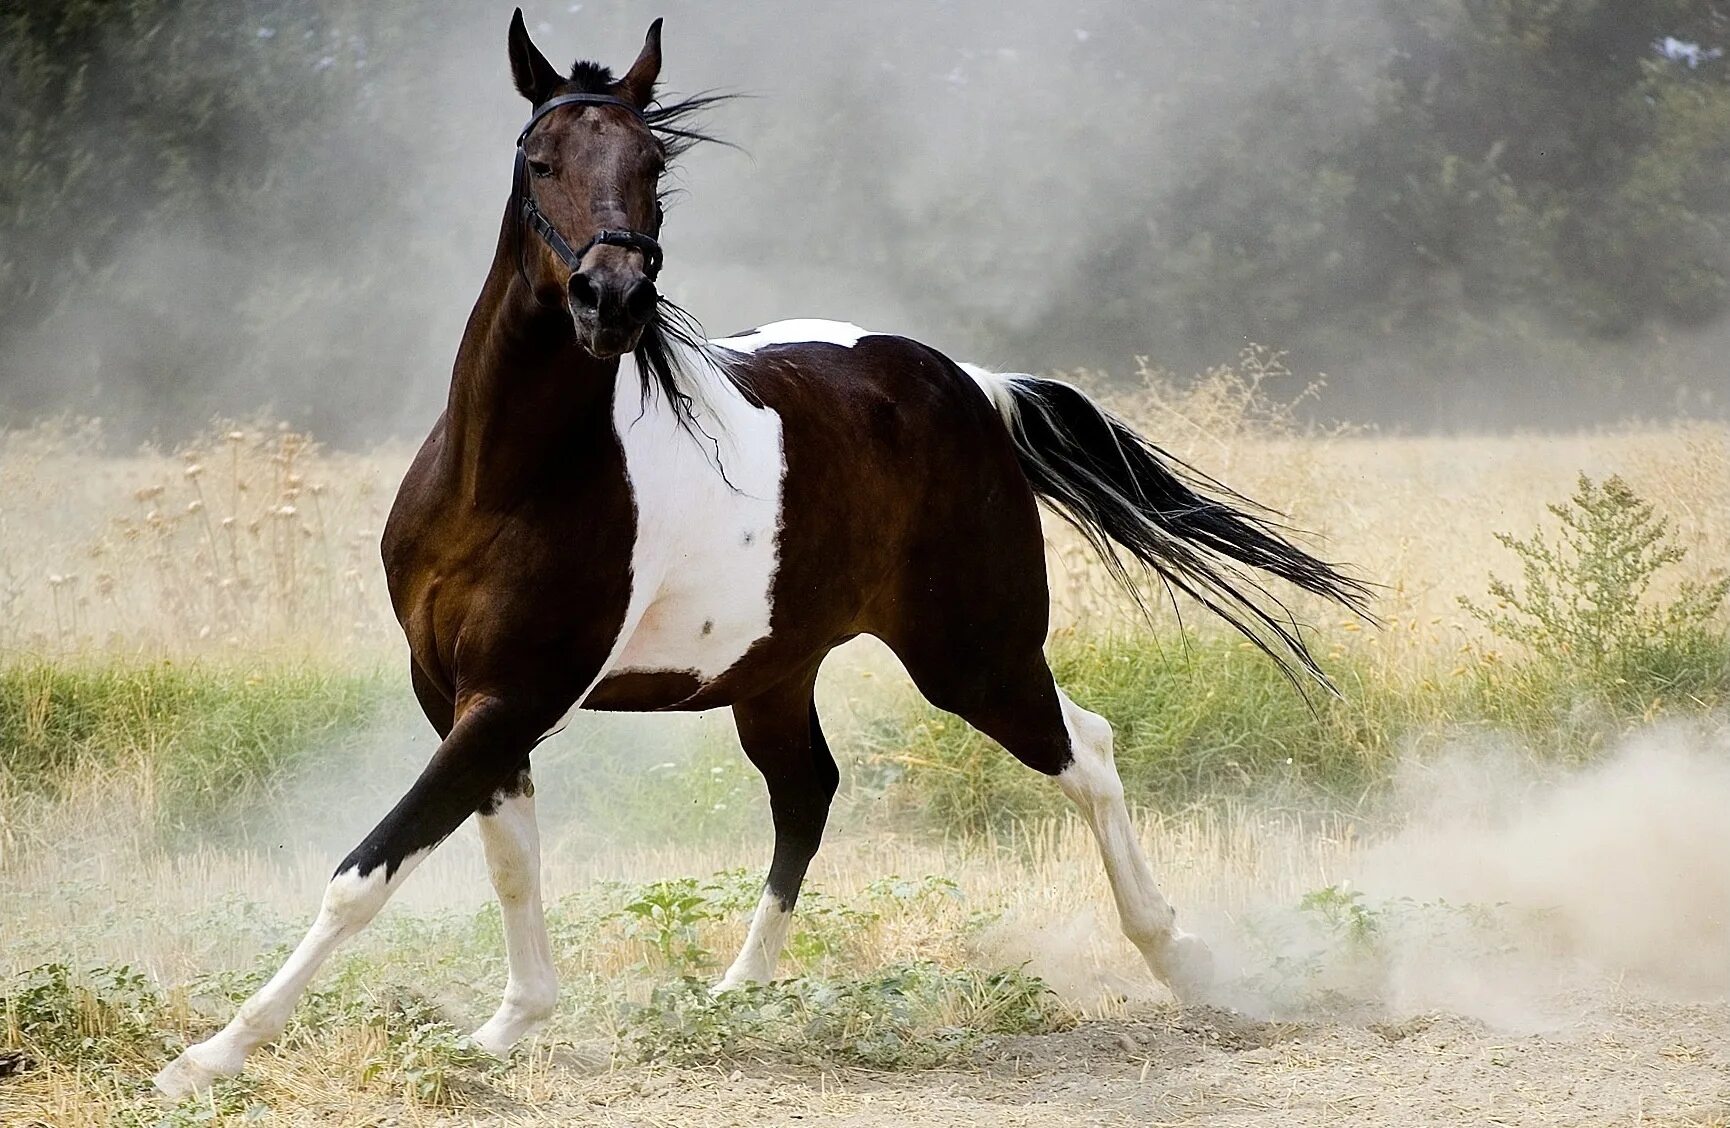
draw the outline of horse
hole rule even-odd
[[[1137,839],[1113,759],[1111,725],[1061,692],[1043,656],[1050,615],[1040,502],[1074,524],[1133,593],[1151,576],[1225,617],[1288,673],[1327,682],[1290,615],[1243,570],[1254,569],[1360,611],[1367,586],[1289,542],[1273,515],[1168,455],[1069,383],[959,364],[928,344],[839,322],[792,319],[709,342],[658,289],[665,178],[671,161],[706,136],[698,116],[716,96],[660,101],[661,20],[623,76],[588,61],[561,73],[532,42],[517,11],[507,43],[514,86],[534,109],[517,142],[513,184],[492,261],[457,351],[446,407],[408,469],[381,540],[390,600],[408,643],[412,691],[441,741],[416,782],[334,872],[310,929],[279,970],[215,1036],[188,1048],[154,1079],[172,1097],[240,1072],[248,1053],[281,1033],[310,978],[337,946],[363,928],[427,853],[474,815],[502,917],[509,976],[500,1007],[471,1037],[500,1056],[553,1014],[558,985],[544,918],[530,751],[577,709],[657,712],[731,708],[744,752],[766,781],[775,839],[769,870],[743,946],[715,989],[770,980],[839,781],[813,698],[819,668],[833,647],[862,634],[887,643],[924,697],[988,735],[1071,799],[1097,840],[1125,936],[1180,999],[1204,992],[1213,972],[1207,944],[1180,929]]]

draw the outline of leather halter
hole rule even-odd
[[[575,249],[539,209],[530,186],[524,142],[536,125],[551,112],[566,105],[600,105],[621,107],[648,125],[640,108],[625,100],[611,95],[588,93],[571,93],[552,98],[537,107],[517,137],[512,196],[517,202],[515,206],[518,271],[528,281],[522,258],[522,227],[527,224],[574,274],[578,273],[588,251],[599,245],[614,245],[636,250],[644,257],[644,273],[652,281],[657,277],[663,261],[663,251],[657,240],[645,233],[627,229],[602,229],[581,246]]]

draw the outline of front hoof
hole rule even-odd
[[[1213,956],[1207,944],[1197,935],[1178,933],[1165,946],[1157,973],[1181,1003],[1197,1003],[1205,1001],[1215,981]]]
[[[153,1079],[154,1087],[166,1097],[176,1101],[209,1089],[217,1080],[238,1074],[240,1067],[228,1068],[219,1063],[202,1061],[194,1054],[202,1047],[191,1047],[157,1073]]]

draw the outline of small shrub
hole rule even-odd
[[[406,1099],[422,1104],[439,1105],[450,1103],[465,1081],[495,1074],[506,1066],[425,1005],[393,1013],[374,1014],[372,1024],[381,1027],[385,1036],[381,1045],[367,1060],[360,1076],[363,1083],[383,1078],[399,1089]]]
[[[670,968],[701,967],[710,963],[710,953],[698,943],[697,925],[716,916],[711,901],[693,877],[649,883],[618,911],[629,924],[629,934],[645,941],[658,953],[663,966]]]
[[[1529,655],[1528,680],[1550,680],[1586,688],[1614,706],[1643,709],[1656,698],[1721,693],[1727,670],[1724,640],[1715,623],[1730,587],[1730,578],[1680,581],[1668,599],[1658,599],[1652,590],[1661,573],[1687,556],[1671,534],[1669,522],[1616,476],[1598,484],[1582,474],[1570,502],[1548,506],[1561,525],[1554,539],[1540,532],[1524,539],[1498,533],[1496,538],[1522,561],[1521,586],[1493,577],[1488,588],[1497,605],[1489,609],[1463,597],[1460,603],[1498,638],[1520,645]]]
[[[23,1050],[30,1058],[72,1067],[121,1064],[136,1067],[158,1061],[167,1045],[163,1032],[165,1005],[145,976],[127,967],[96,967],[79,974],[64,964],[50,963],[26,971],[0,989],[0,1015],[4,1020],[5,1045]]]

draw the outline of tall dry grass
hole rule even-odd
[[[377,648],[393,628],[383,594],[377,548],[380,529],[409,454],[393,445],[360,454],[333,452],[287,427],[223,424],[176,450],[111,451],[95,422],[54,421],[0,435],[0,653],[28,652],[44,656],[103,651],[163,654],[256,653],[259,648],[328,651]]]
[[[171,654],[236,653],[285,648],[376,656],[396,647],[376,551],[383,520],[412,450],[396,443],[359,453],[326,450],[310,437],[279,427],[222,424],[180,449],[110,451],[97,424],[60,421],[0,434],[0,652],[64,653],[115,650]],[[1173,454],[1240,492],[1285,514],[1303,542],[1383,587],[1376,610],[1389,629],[1366,633],[1332,608],[1294,598],[1293,608],[1331,641],[1368,645],[1393,660],[1457,646],[1478,629],[1456,601],[1484,594],[1491,573],[1515,566],[1494,533],[1524,533],[1548,520],[1545,505],[1567,497],[1577,475],[1619,475],[1673,521],[1696,575],[1730,563],[1730,429],[1719,423],[1680,420],[1557,435],[1402,436],[1313,421],[1326,408],[1325,382],[1294,375],[1279,353],[1250,347],[1235,362],[1184,378],[1140,362],[1134,389],[1102,395],[1108,404]],[[1084,545],[1053,521],[1050,527],[1052,585],[1058,625],[1092,630],[1127,626],[1134,616]],[[1068,373],[1085,388],[1117,387],[1098,372]],[[1188,627],[1208,629],[1205,615],[1180,603]]]

